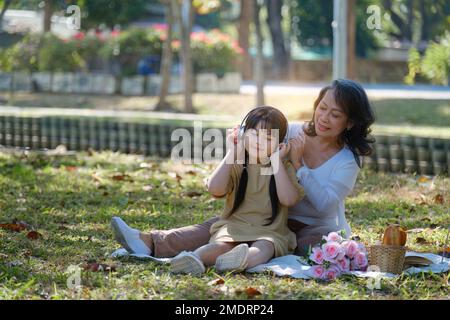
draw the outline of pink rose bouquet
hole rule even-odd
[[[364,245],[353,240],[347,240],[342,235],[343,232],[332,232],[327,235],[329,236],[324,236],[320,244],[310,249],[306,259],[312,267],[309,271],[310,276],[317,279],[328,280],[332,280],[345,273],[352,271],[366,271],[368,264],[367,252]]]

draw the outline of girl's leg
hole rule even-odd
[[[207,220],[200,224],[189,226],[168,230],[155,230],[148,233],[140,233],[140,237],[152,251],[152,255],[156,257],[173,257],[183,251],[192,251],[208,243],[210,238],[210,228],[212,224],[219,220],[218,216]]]
[[[211,243],[203,246],[194,251],[194,252],[203,262],[206,266],[211,266],[215,264],[217,257],[224,253],[229,251],[237,245],[237,243],[227,242],[217,242],[215,243]]]
[[[265,240],[258,240],[253,242],[249,250],[247,261],[247,269],[249,269],[263,263],[265,263],[270,260],[273,256],[275,252],[274,246],[272,242]]]

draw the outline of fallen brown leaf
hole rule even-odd
[[[261,295],[261,292],[256,289],[252,287],[249,287],[245,289],[245,293],[247,294],[248,298],[252,298],[258,295]]]
[[[209,286],[221,285],[225,283],[224,279],[222,278],[218,278],[216,279],[215,279],[209,282],[208,283]]]
[[[20,232],[24,230],[26,230],[26,228],[22,225],[18,223],[8,223],[4,224],[0,224],[0,228],[16,232]]]
[[[93,262],[95,263],[88,263],[83,266],[83,269],[87,271],[98,272],[114,272],[116,271],[116,267],[114,266],[110,266],[106,264],[104,264]]]
[[[34,231],[30,231],[29,233],[28,231],[27,238],[28,238],[32,240],[36,240],[42,238],[42,234],[38,233],[40,232]]]
[[[195,191],[190,191],[188,192],[184,192],[183,191],[182,196],[192,197],[190,198],[194,197],[198,197],[202,195],[203,194]]]
[[[441,194],[437,194],[434,198],[434,202],[439,204],[443,204],[444,202],[444,198]]]
[[[127,174],[115,174],[112,178],[113,180],[118,181],[128,181],[132,182],[133,181],[131,177]]]
[[[425,238],[421,237],[417,237],[416,239],[416,243],[419,244],[424,244],[422,245],[429,244],[429,243]]]
[[[182,179],[182,178],[178,173],[174,172],[169,172],[168,175],[172,178],[176,179],[179,184],[180,182]]]

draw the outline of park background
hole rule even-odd
[[[373,130],[376,139],[373,155],[365,158],[356,188],[348,200],[346,214],[356,236],[367,244],[376,243],[388,223],[398,223],[409,229],[408,246],[415,250],[446,254],[445,236],[449,226],[450,118],[450,2],[443,0],[234,0],[203,1],[199,0],[69,1],[1,0],[0,8],[0,224],[0,299],[84,299],[261,298],[288,299],[317,298],[408,299],[449,298],[449,274],[408,276],[383,281],[381,289],[373,291],[367,288],[363,280],[346,277],[329,284],[311,281],[294,281],[266,276],[220,276],[211,271],[203,277],[172,277],[164,267],[132,260],[114,260],[108,256],[116,247],[108,223],[112,216],[119,215],[133,226],[144,230],[163,229],[197,223],[220,212],[223,204],[211,198],[203,186],[203,181],[213,169],[213,164],[182,164],[169,159],[172,147],[179,142],[170,140],[173,130],[182,127],[194,133],[194,122],[201,122],[204,129],[233,127],[253,106],[265,104],[276,106],[293,122],[312,119],[313,103],[321,87],[340,77],[362,82],[377,115]],[[69,288],[67,282],[75,265],[83,268],[80,288]],[[98,270],[99,263],[108,266],[106,274]]]

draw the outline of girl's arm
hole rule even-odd
[[[207,187],[209,192],[215,197],[222,197],[227,194],[230,190],[227,190],[229,184],[232,167],[233,167],[234,159],[233,151],[229,150],[224,158],[219,165],[213,172],[209,178],[207,182]]]
[[[289,207],[295,205],[300,199],[301,195],[299,192],[298,187],[295,186],[293,181],[290,178],[285,167],[282,162],[283,157],[288,154],[290,148],[289,145],[281,144],[280,143],[281,149],[273,154],[272,154],[271,158],[272,168],[274,172],[274,175],[278,197],[281,204]],[[278,168],[274,167],[275,161],[278,161]]]
[[[243,149],[243,143],[237,139],[239,125],[231,129],[227,129],[227,139],[226,137],[227,152],[224,158],[219,165],[213,172],[206,183],[208,191],[215,197],[219,198],[225,196],[229,191],[230,193],[229,186],[231,172],[237,157],[238,149]]]

